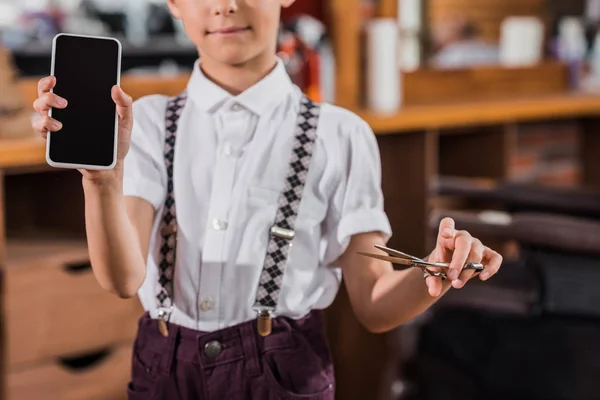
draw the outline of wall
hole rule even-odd
[[[579,148],[578,136],[579,132],[578,124],[571,122],[553,122],[524,125],[518,128],[516,150],[511,159],[510,179],[517,181],[533,182],[557,186],[570,186],[581,182],[581,166],[578,160]]]

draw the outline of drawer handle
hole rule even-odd
[[[84,262],[65,264],[64,269],[67,273],[72,274],[79,274],[87,272],[92,269],[91,263],[88,261],[84,261]]]
[[[80,371],[92,368],[97,365],[102,363],[105,359],[109,357],[112,351],[108,349],[104,349],[99,351],[82,355],[75,357],[63,357],[59,358],[58,363],[65,369],[71,371]]]

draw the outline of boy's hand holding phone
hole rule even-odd
[[[115,170],[102,171],[79,169],[85,179],[98,183],[103,182],[114,177],[116,171],[120,171],[124,159],[130,147],[131,133],[133,124],[132,103],[132,98],[128,95],[118,86],[113,86],[111,94],[112,98],[116,105],[117,112],[119,117],[118,130],[117,164]],[[62,128],[62,124],[48,114],[51,108],[64,109],[68,107],[68,100],[57,95],[51,92],[56,84],[56,78],[53,76],[48,76],[40,80],[38,84],[38,96],[33,105],[34,109],[41,116],[33,122],[33,126],[36,131],[40,133],[46,139],[48,132],[59,132]],[[85,136],[85,131],[80,133]],[[91,125],[95,121],[90,121]]]
[[[56,168],[77,169],[83,173],[84,177],[92,181],[103,181],[112,176],[119,176],[122,162],[129,149],[132,121],[132,99],[120,89],[121,62],[122,44],[114,38],[86,36],[60,33],[53,38],[51,70],[50,76],[40,80],[38,87],[38,97],[33,106],[42,118],[34,123],[34,128],[46,137],[46,160],[49,165]]]

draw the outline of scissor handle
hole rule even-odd
[[[484,265],[480,263],[473,262],[469,262],[464,265],[463,270],[475,270],[476,274],[480,272],[484,269]],[[439,277],[443,280],[447,279],[447,275],[445,272],[437,271],[433,271],[423,265],[420,265],[420,268],[426,273],[432,276]],[[441,267],[446,268],[451,265],[448,263],[429,263],[431,267]]]
[[[467,262],[463,268],[464,269],[471,269],[475,270],[479,272],[483,270],[484,269],[484,265],[480,263],[472,262]]]
[[[423,262],[419,261],[414,263],[416,264],[416,265],[428,267],[447,268],[449,268],[451,264],[450,263],[446,263],[440,262],[433,263],[422,261]],[[483,270],[484,268],[483,264],[474,262],[468,262],[464,264],[463,269],[469,270],[473,269],[474,270]]]

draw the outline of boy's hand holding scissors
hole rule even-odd
[[[432,270],[446,272],[449,282],[455,288],[461,288],[471,279],[477,276],[481,281],[486,281],[498,272],[503,260],[501,255],[483,244],[480,240],[463,230],[457,230],[453,219],[445,218],[440,223],[435,248],[425,261],[434,262],[450,263],[449,268],[431,268]],[[443,283],[440,277],[430,276],[425,279],[431,296],[439,296],[443,289]],[[469,269],[463,268],[469,263],[478,263],[483,264],[483,270]]]

